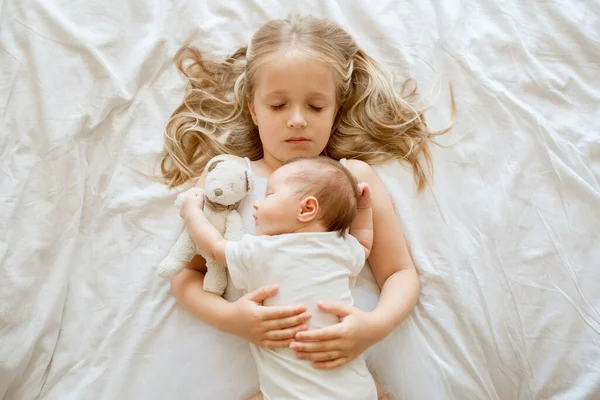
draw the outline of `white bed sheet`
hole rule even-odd
[[[362,47],[403,76],[417,77],[424,94],[442,93],[428,117],[432,126],[444,127],[449,115],[446,81],[453,80],[459,115],[454,130],[439,141],[453,148],[435,150],[435,183],[430,190],[416,196],[410,171],[394,163],[376,168],[394,200],[422,280],[422,295],[414,313],[388,339],[373,348],[368,357],[373,372],[393,399],[495,399],[600,398],[600,121],[600,4],[583,0],[538,2],[473,0],[436,2],[264,1],[148,1],[79,2],[51,0],[5,0],[0,3],[0,391],[2,399],[237,399],[256,391],[256,373],[246,344],[203,324],[179,309],[154,270],[177,236],[180,222],[172,205],[174,193],[140,173],[150,171],[161,149],[164,123],[182,97],[184,83],[170,59],[181,44],[192,43],[213,54],[224,55],[247,42],[253,31],[267,20],[293,12],[310,13],[335,19],[353,34]],[[356,294],[363,307],[373,306],[377,291],[365,273]]]

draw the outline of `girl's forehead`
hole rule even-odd
[[[325,62],[299,54],[284,54],[276,53],[268,57],[258,68],[255,80],[257,90],[262,95],[279,95],[288,94],[293,91],[301,90],[306,93],[310,93],[319,96],[327,97],[335,93],[335,82],[333,71]]]

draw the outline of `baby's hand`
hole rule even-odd
[[[358,184],[358,188],[360,195],[360,196],[358,200],[357,207],[359,209],[363,209],[370,208],[372,205],[372,197],[371,190],[368,184],[366,183],[360,183]]]
[[[195,188],[187,191],[180,195],[181,197],[180,216],[184,220],[191,210],[202,210],[204,203],[204,191],[199,188]]]

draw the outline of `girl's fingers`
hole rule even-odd
[[[306,312],[306,306],[302,305],[296,305],[298,306],[278,307],[266,307],[262,310],[263,312],[263,320],[280,320],[286,318],[293,317]]]
[[[336,350],[341,350],[343,347],[343,342],[340,340],[326,340],[328,341],[310,342],[300,342],[296,341],[291,344],[290,347],[293,350],[300,353],[315,353],[326,352]],[[306,358],[309,359],[313,358]]]
[[[317,302],[320,309],[328,313],[336,315],[341,319],[342,319],[355,312],[357,310],[350,306],[333,303]]]
[[[337,339],[341,338],[342,334],[340,324],[336,324],[325,328],[313,330],[296,334],[296,340],[303,342],[314,341],[325,341]]]
[[[332,361],[337,359],[341,357],[343,353],[337,350],[332,351],[315,353],[306,353],[300,352],[296,353],[297,358],[301,359],[308,360],[323,362]]]
[[[286,340],[265,340],[261,343],[263,347],[276,349],[274,348],[288,348],[289,346],[293,341],[293,339],[290,339]]]
[[[244,298],[251,301],[258,303],[262,303],[266,298],[273,296],[278,292],[278,288],[277,284],[272,286],[264,286],[257,289],[245,295]]]
[[[290,328],[295,327],[307,321],[311,318],[310,312],[305,312],[300,314],[294,314],[286,318],[278,319],[273,319],[265,321],[261,324],[262,330],[263,328],[265,332],[270,331],[282,330]]]
[[[335,360],[322,362],[316,361],[318,362],[313,362],[313,367],[317,369],[322,369],[326,370],[333,369],[340,367],[347,363],[350,360],[346,357],[342,357]]]
[[[277,341],[294,339],[296,333],[302,331],[307,330],[308,326],[306,324],[302,324],[293,327],[281,330],[275,330],[269,331],[264,335],[267,340]]]

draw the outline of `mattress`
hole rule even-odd
[[[432,104],[427,116],[430,126],[443,129],[450,120],[448,85],[452,81],[457,102],[457,122],[434,149],[435,177],[427,191],[416,193],[410,168],[393,161],[375,168],[391,196],[420,275],[423,291],[414,312],[385,340],[368,350],[368,366],[391,399],[600,399],[600,117],[600,3],[590,0],[562,2],[484,1],[405,2],[319,1],[288,2],[262,1],[136,1],[72,2],[54,0],[0,1],[0,399],[241,399],[257,392],[257,375],[247,344],[202,323],[177,306],[166,284],[153,271],[177,238],[181,223],[173,203],[176,193],[151,176],[161,151],[165,122],[183,97],[185,82],[171,60],[181,45],[193,44],[218,58],[247,43],[253,32],[267,20],[301,12],[332,18],[350,32],[364,50],[392,69],[399,79],[416,78],[423,98]],[[354,292],[359,306],[368,309],[375,305],[379,291],[367,269]]]

